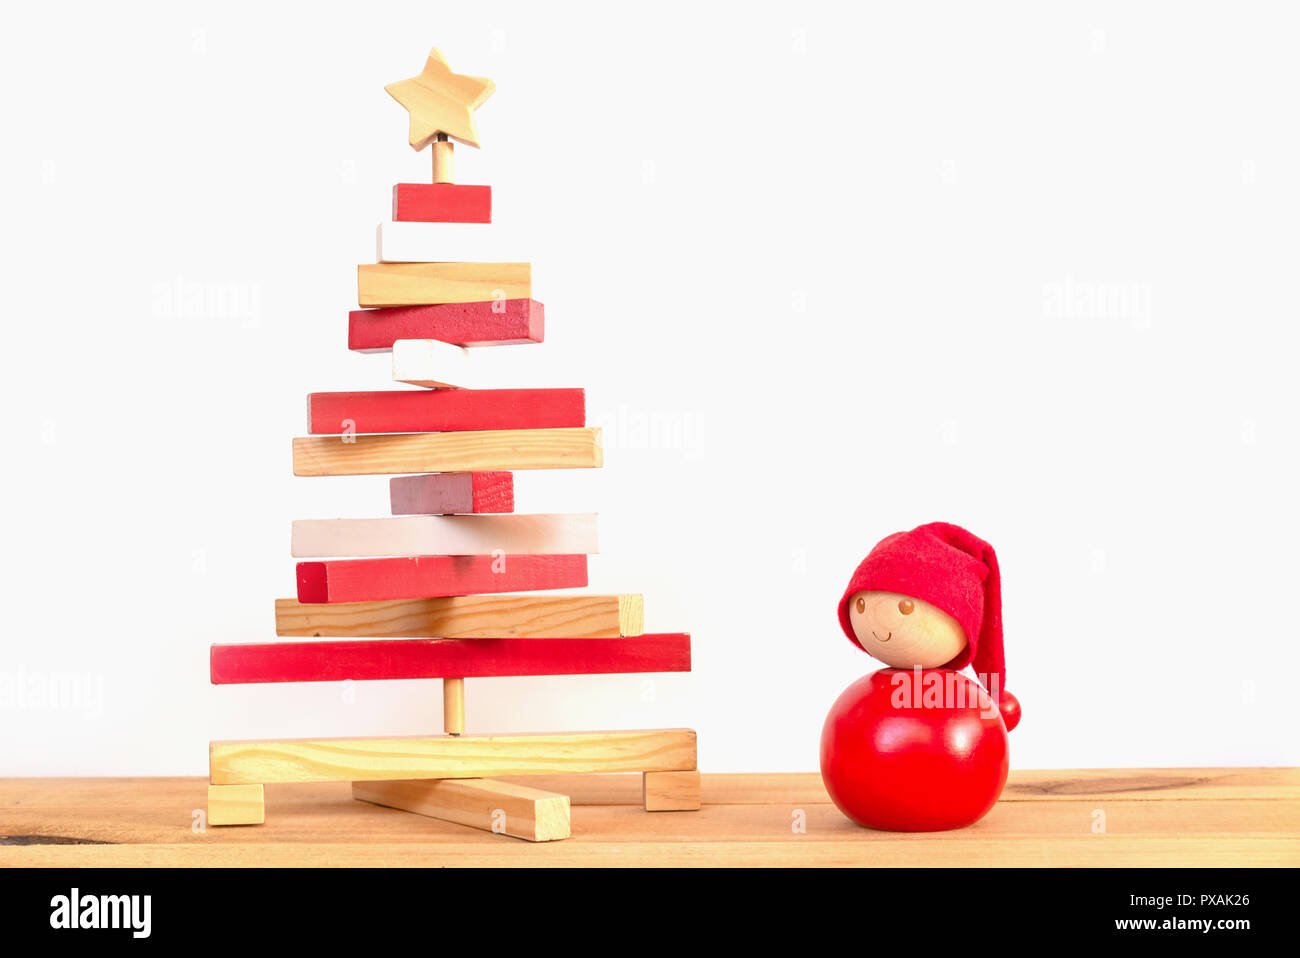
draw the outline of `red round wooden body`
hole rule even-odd
[[[1001,715],[982,686],[960,673],[946,669],[910,670],[883,669],[858,679],[843,692],[831,708],[823,727],[820,749],[821,773],[831,798],[843,813],[862,826],[895,831],[937,831],[964,827],[981,819],[997,801],[1008,775],[1008,734]]]

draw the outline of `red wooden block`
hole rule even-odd
[[[393,187],[392,219],[396,221],[482,223],[491,223],[491,186],[442,183],[399,183]]]
[[[636,637],[605,638],[505,639],[395,639],[289,642],[210,646],[210,675],[212,684],[243,684],[361,680],[378,680],[658,672],[690,671],[690,638],[688,634],[649,634]]]
[[[354,310],[349,313],[349,349],[363,352],[391,351],[394,341],[401,339],[433,339],[461,346],[479,346],[520,344],[544,341],[544,308],[541,302],[528,299],[412,306]]]
[[[392,515],[422,515],[509,513],[514,511],[513,476],[512,472],[476,472],[472,473],[441,473],[428,475],[398,476],[390,478],[390,502]]]
[[[308,394],[309,432],[314,434],[434,432],[445,431],[530,429],[577,427],[585,425],[584,391],[580,389],[420,389],[367,392],[329,392]]]
[[[433,556],[313,561],[297,563],[297,599],[304,603],[353,602],[529,591],[582,587],[588,584],[586,555],[484,555],[480,556]]]

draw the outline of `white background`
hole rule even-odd
[[[222,4],[29,5],[9,14],[1,39],[5,443],[0,774],[203,774],[208,738],[436,732],[441,716],[437,682],[212,688],[207,681],[208,644],[273,640],[272,599],[294,593],[290,519],[386,514],[386,478],[294,479],[289,462],[307,391],[387,387],[387,357],[349,354],[345,319],[395,182],[427,180],[429,158],[406,145],[406,114],[382,86],[418,72],[435,42],[458,72],[494,77],[498,92],[477,112],[483,150],[457,150],[458,180],[492,184],[499,255],[530,257],[547,316],[546,344],[478,354],[502,384],[586,386],[592,423],[607,428],[605,470],[519,475],[520,511],[600,511],[604,554],[591,560],[593,591],[644,591],[649,629],[694,634],[692,675],[471,680],[468,727],[481,731],[693,725],[705,771],[814,770],[821,720],[841,688],[874,665],[839,633],[834,608],[852,568],[881,536],[937,518],[962,524],[996,545],[1004,574],[1008,683],[1026,714],[1011,743],[1016,768],[1300,764],[1296,749],[1297,338],[1300,199],[1295,12],[1284,4],[750,4]]]

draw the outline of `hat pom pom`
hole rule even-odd
[[[1021,720],[1021,708],[1018,699],[1008,691],[1003,690],[999,696],[998,706],[1008,733],[1014,730]]]

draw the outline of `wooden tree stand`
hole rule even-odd
[[[420,75],[386,88],[409,111],[411,147],[432,146],[432,183],[395,186],[392,223],[381,224],[378,263],[358,266],[358,310],[349,315],[349,347],[360,352],[392,352],[394,381],[422,389],[311,394],[308,398],[309,435],[293,439],[293,471],[300,476],[390,475],[390,519],[296,520],[292,549],[297,565],[297,598],[276,600],[276,634],[299,641],[212,646],[210,671],[213,684],[438,678],[443,682],[444,734],[436,736],[211,742],[207,823],[218,826],[263,823],[265,783],[351,781],[353,798],[537,842],[569,837],[571,803],[566,795],[499,781],[493,777],[640,771],[646,811],[690,810],[701,807],[695,733],[689,729],[465,735],[465,679],[471,677],[690,671],[690,636],[683,633],[644,634],[642,596],[540,595],[539,591],[587,586],[587,555],[597,551],[595,515],[514,515],[514,471],[603,466],[600,430],[585,427],[585,397],[581,389],[467,389],[472,346],[538,343],[543,339],[543,306],[533,298],[530,263],[452,262],[430,251],[448,249],[444,224],[490,223],[491,188],[453,183],[453,141],[478,146],[473,111],[494,91],[491,80],[454,74],[435,48]]]
[[[642,771],[643,803],[647,811],[694,810],[700,808],[700,780],[696,765],[696,736],[691,729],[658,730],[525,734],[227,742],[211,743],[207,820],[210,825],[262,824],[265,817],[263,783],[352,781],[354,798],[533,841],[559,840],[570,836],[569,796],[494,780],[488,776]]]

